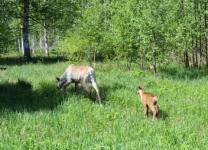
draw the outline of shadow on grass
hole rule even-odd
[[[52,110],[58,106],[60,104],[61,104],[64,99],[64,94],[56,90],[56,89],[55,85],[48,83],[42,83],[39,89],[35,90],[33,90],[32,86],[30,83],[23,80],[19,80],[18,82],[11,83],[5,82],[7,83],[1,83],[0,86],[0,109],[7,109],[15,111],[37,111],[41,109],[47,109]]]
[[[171,67],[161,68],[160,67],[159,71],[162,77],[166,77],[174,79],[190,79],[188,80],[195,79],[199,79],[204,77],[208,77],[208,68],[204,67],[198,68],[187,68],[180,66],[169,66]]]
[[[69,95],[64,92],[64,90],[57,90],[55,84],[49,82],[45,82],[41,83],[39,88],[34,90],[32,86],[29,82],[23,80],[19,80],[16,82],[10,82],[0,83],[0,110],[4,110],[4,109],[8,110],[21,112],[22,111],[27,111],[29,112],[43,110],[53,110],[65,100],[67,96],[74,95],[83,95],[85,90],[81,87],[79,87],[77,91],[74,90],[74,86],[70,86],[68,90],[69,90]],[[115,84],[112,86],[102,86],[102,88],[100,88],[101,99],[103,104],[105,104],[107,100],[108,101],[107,97],[110,93],[115,91],[115,90],[124,87],[120,84]],[[88,97],[92,102],[98,103],[95,90],[91,89],[92,90],[92,94],[90,98]]]
[[[83,87],[80,84],[77,90],[76,92],[73,84],[71,85],[67,88],[68,93],[69,91],[69,96],[70,94],[75,95],[85,95],[85,97],[89,99],[91,101],[95,103],[99,103],[98,99],[97,98],[96,92],[92,86],[91,89],[91,93],[90,97],[88,96],[86,96],[86,92],[85,92]],[[122,84],[116,83],[117,84],[113,84],[113,86],[101,86],[99,87],[99,91],[101,99],[101,103],[105,105],[108,100],[107,96],[111,94],[110,93],[114,92],[116,90],[120,89],[124,87]]]
[[[112,95],[110,94],[112,93],[119,89],[124,88],[125,88],[122,84],[118,83],[115,83],[111,86],[109,86],[105,85],[100,87],[100,93],[102,101],[103,104],[107,104],[105,103],[109,101],[108,96],[108,95]]]
[[[6,70],[8,68],[4,67],[0,67],[0,70]]]
[[[35,63],[49,64],[59,62],[64,62],[68,60],[66,57],[61,56],[57,56],[45,57],[37,56],[35,57],[34,57],[28,62],[25,61],[23,57],[0,57],[0,64],[3,65],[21,65],[29,63],[32,63],[37,64]]]
[[[166,120],[168,117],[167,111],[166,113],[165,111],[161,109],[160,108],[157,116],[159,119]]]

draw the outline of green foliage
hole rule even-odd
[[[19,16],[20,11],[20,7],[19,2],[15,2],[6,0],[0,2],[0,22],[0,52],[5,51],[7,51],[11,49],[13,50],[17,48],[15,46],[16,42],[15,36],[17,36],[19,31],[18,30],[20,22],[17,19],[18,14]]]
[[[76,60],[80,60],[84,57],[82,53],[83,53],[83,49],[85,50],[84,52],[87,52],[88,47],[89,43],[87,40],[88,39],[81,39],[83,38],[76,34],[71,35],[70,33],[70,36],[63,38],[65,39],[60,40],[60,41],[57,46],[58,51],[62,53],[66,53],[68,54],[67,56],[71,59]],[[77,57],[79,58],[76,58]]]
[[[115,1],[105,0],[103,1],[93,0],[88,2],[82,10],[82,18],[78,20],[78,23],[72,31],[76,34],[70,34],[67,38],[71,39],[72,38],[77,39],[77,33],[81,41],[84,39],[88,42],[88,48],[80,46],[79,51],[88,52],[89,50],[100,55],[105,59],[126,60],[130,62],[140,61],[141,66],[148,66],[154,64],[155,62],[159,64],[166,64],[172,62],[178,55],[182,55],[185,51],[191,52],[193,48],[193,43],[194,37],[201,37],[206,33],[204,27],[201,17],[206,14],[204,10],[204,6],[202,2],[198,3],[190,1],[178,1],[172,0],[148,1],[144,0],[140,1],[135,0],[123,1]],[[70,46],[74,47],[75,43]]]
[[[88,2],[88,4],[82,14],[82,19],[74,32],[79,34],[80,38],[89,41],[89,46],[96,52],[101,54],[104,58],[117,59],[125,59],[129,61],[134,61],[138,59],[144,59],[148,62],[152,62],[153,58],[153,49],[156,50],[157,56],[160,62],[164,62],[163,58],[167,57],[168,51],[173,49],[173,44],[171,39],[176,30],[172,30],[175,26],[175,17],[177,12],[176,7],[177,7],[176,2],[172,9],[169,8],[173,4],[172,1],[159,1],[155,2],[143,1],[137,2],[136,0],[126,1],[109,1],[107,0],[102,2],[95,0]],[[71,37],[76,39],[72,33]],[[83,48],[79,48],[81,49],[86,50]]]
[[[130,0],[126,1],[122,0],[94,0],[88,1],[76,0],[62,0],[61,2],[54,0],[39,0],[35,1],[30,1],[30,11],[29,15],[30,27],[30,45],[37,45],[32,47],[34,51],[39,49],[43,49],[46,44],[49,48],[56,49],[62,53],[66,53],[71,60],[80,60],[84,59],[92,61],[95,57],[95,60],[125,60],[129,62],[138,62],[143,68],[151,66],[156,67],[162,64],[167,64],[173,61],[180,63],[186,59],[182,57],[187,51],[188,62],[197,66],[198,60],[201,64],[208,63],[207,37],[208,19],[207,10],[208,5],[205,1],[165,0],[151,1],[153,0]],[[7,17],[0,17],[0,40],[2,47],[15,49],[18,45],[16,40],[21,38],[21,25],[22,6],[19,1],[4,0],[1,4],[4,9],[0,10]],[[192,59],[189,58],[192,53]],[[33,37],[35,37],[33,42]]]
[[[31,17],[32,25],[43,25],[44,18],[46,20],[47,24],[47,29],[52,32],[53,32],[54,29],[57,32],[56,35],[61,34],[61,36],[65,35],[65,34],[68,29],[69,31],[75,23],[75,18],[81,15],[80,12],[81,3],[80,0],[75,1],[73,0],[65,0],[61,1],[51,0],[39,0],[35,1],[32,1],[31,4],[31,13],[32,13]],[[35,30],[34,27],[33,30]]]

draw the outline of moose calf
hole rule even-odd
[[[144,107],[144,115],[145,119],[147,117],[148,109],[150,109],[152,111],[153,115],[153,120],[155,119],[158,113],[157,98],[156,96],[151,93],[144,92],[144,88],[140,86],[139,86],[137,90],[137,94],[141,96],[140,97]]]
[[[71,64],[73,65],[69,65],[65,71],[60,77],[56,77],[57,81],[57,88],[59,88],[59,89],[63,87],[66,91],[66,87],[71,83],[75,83],[75,90],[77,90],[78,84],[81,83],[81,84],[87,93],[89,97],[90,93],[90,90],[87,84],[89,82],[91,83],[96,92],[99,103],[101,103],[101,99],[99,94],[99,90],[96,83],[96,79],[95,72],[93,68],[89,66],[85,66],[75,65]]]

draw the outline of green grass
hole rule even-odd
[[[207,110],[208,102],[207,96],[208,86],[208,76],[204,73],[201,77],[195,69],[191,75],[191,70],[172,68],[162,69],[155,79],[150,72],[146,72],[141,70],[135,65],[128,71],[123,67],[113,64],[97,64],[96,69],[97,81],[99,85],[102,98],[104,102],[103,107],[93,100],[97,97],[93,91],[93,98],[90,99],[84,96],[82,88],[80,86],[78,93],[74,93],[74,88],[70,87],[68,96],[62,91],[56,90],[55,81],[55,77],[62,73],[69,62],[55,62],[41,63],[41,61],[25,64],[22,62],[17,64],[13,63],[9,63],[5,60],[1,63],[0,77],[0,149],[8,150],[15,149],[117,149],[200,149],[207,149],[208,145],[208,108]],[[150,115],[147,120],[143,118],[143,108],[139,98],[136,94],[136,89],[139,84],[145,85],[145,90],[154,93],[158,96],[159,100],[160,115],[157,121],[153,121]]]

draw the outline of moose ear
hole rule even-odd
[[[60,81],[60,78],[58,77],[55,78],[57,79],[55,80]]]

